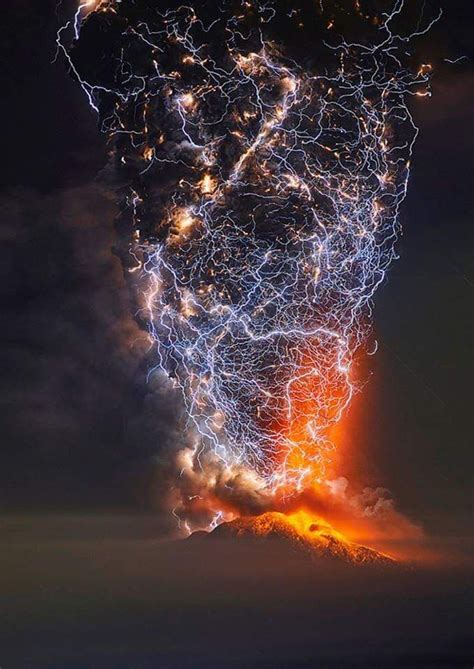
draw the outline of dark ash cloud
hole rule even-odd
[[[2,381],[3,446],[0,456],[0,478],[5,497],[25,505],[65,497],[87,503],[96,498],[110,501],[111,491],[138,463],[165,446],[173,434],[169,430],[179,419],[175,404],[156,389],[157,381],[146,382],[148,341],[133,319],[128,290],[124,281],[120,262],[113,253],[115,207],[105,187],[93,184],[41,194],[32,190],[12,191],[0,198],[3,215],[2,237],[3,257],[1,284],[4,319],[2,324],[4,369]],[[112,496],[125,497],[119,486]]]

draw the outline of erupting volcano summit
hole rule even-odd
[[[368,339],[372,299],[396,253],[399,208],[406,192],[412,151],[417,132],[405,100],[411,95],[426,96],[431,66],[417,63],[410,53],[409,39],[426,32],[435,18],[424,16],[421,2],[405,7],[404,0],[299,0],[199,0],[190,4],[149,0],[104,0],[81,5],[73,22],[58,32],[58,42],[108,137],[122,197],[118,226],[119,251],[136,296],[138,319],[148,331],[156,352],[155,366],[182,395],[188,418],[189,468],[206,473],[206,466],[249,472],[266,492],[285,489],[288,494],[319,484],[326,476],[332,447],[328,430],[341,419],[356,389],[354,357]],[[194,495],[186,495],[175,505],[175,515],[185,520]],[[413,36],[400,31],[400,17],[407,13],[415,16]],[[75,32],[72,49],[66,43],[69,30]]]
[[[340,533],[335,530],[322,520],[318,522],[309,514],[302,510],[293,514],[287,515],[276,512],[267,512],[257,517],[244,517],[220,525],[210,534],[205,533],[206,537],[218,539],[234,539],[245,540],[249,543],[273,540],[278,542],[280,548],[285,546],[295,553],[301,553],[313,559],[336,561],[353,566],[367,566],[392,567],[396,565],[395,560],[390,557],[372,549],[349,541]],[[193,539],[197,538],[200,533],[194,533]]]

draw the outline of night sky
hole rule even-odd
[[[130,314],[130,302],[118,259],[113,255],[115,206],[105,175],[95,178],[107,162],[107,149],[79,87],[70,79],[63,62],[53,63],[57,22],[54,1],[42,6],[22,1],[3,11],[7,19],[2,42],[3,152],[2,200],[4,255],[2,288],[5,304],[2,333],[4,361],[2,404],[4,421],[0,468],[1,502],[11,509],[100,505],[123,506],[148,503],[144,489],[150,460],[171,437],[169,429],[173,408],[157,406],[145,385],[144,341]],[[446,2],[444,17],[421,47],[438,64],[432,99],[415,100],[411,108],[421,131],[415,151],[413,174],[402,213],[404,235],[399,244],[400,257],[376,298],[375,331],[381,349],[368,363],[373,373],[362,395],[356,400],[347,448],[351,455],[344,472],[363,471],[368,483],[388,486],[403,511],[437,534],[466,534],[469,519],[472,349],[472,111],[474,107],[474,68],[469,60],[450,66],[441,60],[469,54],[473,10],[468,1]]]

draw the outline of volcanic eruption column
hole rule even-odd
[[[223,466],[250,471],[267,490],[297,490],[323,479],[332,447],[327,430],[340,419],[354,394],[353,359],[369,334],[372,298],[396,254],[399,208],[406,192],[412,150],[417,132],[406,103],[407,95],[428,95],[429,65],[407,67],[409,38],[427,31],[433,21],[422,18],[411,36],[398,35],[393,27],[405,8],[403,0],[381,3],[391,7],[377,14],[361,2],[332,3],[249,0],[201,1],[189,6],[171,2],[167,11],[151,0],[103,0],[84,18],[91,2],[80,6],[74,23],[59,30],[58,41],[110,141],[124,194],[119,222],[120,254],[134,286],[139,306],[138,317],[156,344],[156,364],[182,392],[187,412],[194,464],[205,463],[209,455]],[[298,30],[304,36],[307,24],[315,25],[309,56],[298,53]],[[346,41],[337,30],[339,18],[352,21],[361,40]],[[72,49],[62,45],[69,29],[76,31]]]

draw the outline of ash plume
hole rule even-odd
[[[225,466],[212,452],[206,452],[198,462],[193,448],[185,448],[171,461],[157,463],[157,475],[154,481],[154,490],[167,490],[167,496],[159,495],[157,507],[164,510],[171,509],[179,529],[186,534],[199,530],[209,530],[224,522],[243,516],[253,517],[269,512],[291,514],[303,509],[314,517],[323,519],[357,542],[368,542],[384,550],[393,548],[395,543],[420,542],[425,538],[423,530],[400,512],[390,491],[382,487],[365,487],[359,490],[344,477],[326,480],[319,485],[288,493],[285,489],[270,490],[263,479],[253,471],[242,467]]]
[[[170,1],[166,8],[151,0],[102,0],[83,18],[91,2],[81,6],[73,22],[59,31],[57,40],[109,139],[122,201],[117,227],[120,255],[135,295],[138,321],[149,333],[157,357],[154,367],[182,396],[188,418],[187,442],[170,469],[184,517],[190,514],[185,499],[214,498],[230,508],[265,508],[281,485],[299,491],[325,478],[332,447],[327,430],[339,421],[357,388],[352,361],[369,337],[373,297],[396,254],[399,209],[406,193],[412,151],[417,132],[407,105],[408,95],[428,95],[430,65],[415,63],[408,46],[410,38],[425,33],[438,16],[425,16],[424,5],[402,1],[298,2],[267,0],[204,0],[188,5]],[[71,50],[64,46],[68,29],[76,36]],[[412,35],[402,27],[413,19]]]

